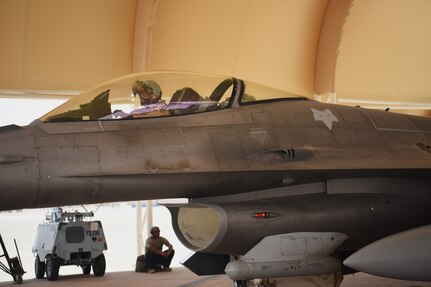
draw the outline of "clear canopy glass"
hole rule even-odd
[[[245,105],[254,104],[276,100],[291,99],[295,98],[296,99],[307,99],[304,97],[296,94],[281,90],[273,88],[267,86],[252,82],[248,81],[244,81],[245,83],[245,88],[243,93],[239,99],[239,105]]]
[[[234,96],[235,91],[239,91],[240,95],[239,104],[253,104],[272,99],[290,98],[299,96],[283,91],[274,89],[250,82],[245,82],[244,86],[238,87],[240,81],[233,78],[192,73],[174,72],[148,72],[128,75],[103,84],[81,94],[48,113],[39,119],[43,122],[57,122],[121,120],[173,116],[198,113],[219,110],[232,107],[235,101]]]

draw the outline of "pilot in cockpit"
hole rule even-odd
[[[156,103],[160,101],[162,96],[162,92],[160,86],[155,82],[150,80],[144,81],[136,80],[138,81],[135,81],[132,87],[132,92],[134,97],[139,96],[140,100],[140,103],[142,106]]]
[[[162,91],[159,85],[155,81],[149,80],[144,81],[136,80],[131,87],[132,101],[133,110],[129,113],[122,110],[116,110],[112,113],[99,119],[101,120],[124,119],[144,118],[151,117],[167,116],[171,114],[170,113],[167,107],[167,105],[162,99]]]
[[[169,114],[166,103],[162,99],[162,92],[160,86],[156,82],[149,80],[144,81],[138,80],[133,83],[132,90],[133,97],[139,96],[141,106],[134,109],[130,114],[131,117],[136,118],[150,117],[165,116]]]

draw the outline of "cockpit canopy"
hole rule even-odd
[[[167,72],[148,72],[128,75],[114,80],[82,93],[40,118],[42,122],[107,121],[112,120],[137,119],[191,114],[219,110],[231,107],[237,103],[240,105],[251,104],[266,100],[278,98],[299,98],[295,95],[253,83],[231,78],[193,73]]]

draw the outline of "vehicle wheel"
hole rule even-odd
[[[81,266],[84,276],[85,275],[86,275],[90,274],[91,270],[91,265],[85,265]]]
[[[93,265],[93,272],[95,276],[102,276],[105,274],[106,264],[105,258],[103,253],[102,255],[98,256],[95,260],[94,264]]]
[[[50,281],[54,281],[58,279],[60,265],[59,260],[58,258],[48,257],[47,256],[46,263],[46,275],[48,280]]]
[[[41,279],[44,278],[45,272],[45,261],[42,261],[41,263],[39,256],[37,255],[35,259],[35,267],[34,265],[35,271],[35,275],[37,279]]]
[[[14,281],[18,284],[22,284],[23,283],[23,279],[21,275],[18,275],[14,276]]]

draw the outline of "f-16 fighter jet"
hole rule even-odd
[[[165,198],[189,198],[188,204],[169,205],[175,232],[184,245],[197,252],[183,263],[198,274],[226,273],[237,286],[247,286],[251,280],[295,276],[332,275],[334,287],[341,282],[343,274],[360,271],[386,277],[413,280],[431,280],[431,119],[422,117],[322,103],[294,94],[234,78],[187,73],[151,72],[130,75],[101,85],[74,98],[25,127],[7,126],[0,128],[0,210]]]

